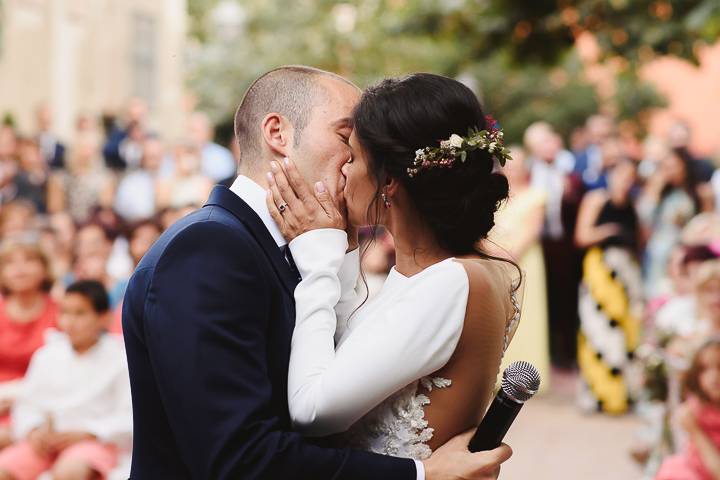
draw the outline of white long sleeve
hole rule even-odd
[[[340,298],[335,308],[337,319],[337,327],[335,335],[335,341],[338,342],[347,329],[347,323],[350,317],[361,304],[361,299],[356,290],[357,281],[360,275],[360,259],[359,248],[347,253],[346,253],[338,275],[341,287],[341,293]]]
[[[296,308],[296,325],[293,337],[289,373],[289,408],[294,427],[308,435],[326,435],[345,431],[365,414],[401,388],[438,370],[447,363],[455,349],[463,327],[469,284],[464,268],[451,259],[436,264],[411,277],[405,277],[393,270],[381,294],[357,312],[336,350],[334,339],[337,320],[334,308],[341,295],[341,285],[338,274],[347,246],[345,233],[338,230],[316,230],[302,235],[291,242],[290,249],[303,279],[295,290]]]

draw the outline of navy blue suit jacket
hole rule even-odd
[[[131,479],[260,479],[415,480],[416,472],[413,461],[342,449],[324,448],[291,431],[287,403],[287,372],[295,312],[293,294],[297,280],[265,226],[251,208],[226,187],[217,186],[205,207],[185,217],[166,231],[143,258],[129,282],[123,308],[123,324],[133,398],[134,440]]]

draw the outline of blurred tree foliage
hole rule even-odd
[[[592,33],[600,45],[602,59],[622,57],[615,102],[618,115],[623,118],[642,118],[642,112],[663,102],[653,89],[637,80],[636,67],[657,55],[672,54],[695,61],[699,42],[716,40],[720,33],[720,1],[716,0],[468,0],[293,0],[189,0],[191,23],[190,34],[200,44],[190,59],[192,67],[191,84],[201,95],[201,105],[220,119],[229,117],[249,82],[266,70],[281,64],[307,64],[337,72],[364,86],[380,78],[418,71],[429,71],[459,78],[475,87],[489,111],[494,112],[505,127],[509,141],[519,141],[524,128],[533,120],[547,119],[566,134],[599,107],[594,89],[584,78],[582,66],[573,49],[576,37],[585,31]],[[223,18],[222,12],[235,12],[232,18]],[[241,5],[242,15],[228,6]]]

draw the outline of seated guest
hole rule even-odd
[[[700,347],[693,356],[690,367],[684,378],[685,401],[677,410],[675,415],[681,427],[687,435],[687,444],[681,453],[665,459],[655,479],[660,480],[708,480],[720,478],[720,382],[718,382],[718,373],[720,369],[720,337],[713,336]]]
[[[107,294],[102,284],[94,281],[85,281],[70,285],[63,299],[59,324],[63,332],[49,331],[46,345],[35,354],[14,406],[12,414],[13,430],[18,442],[0,452],[0,480],[30,480],[51,469],[55,478],[82,479],[104,478],[116,467],[119,450],[128,445],[132,430],[132,415],[128,372],[122,343],[115,338],[105,334],[109,319],[109,304]]]
[[[19,381],[25,374],[32,355],[44,342],[44,334],[47,328],[55,326],[58,313],[57,306],[48,294],[52,284],[48,260],[37,244],[27,241],[14,240],[5,242],[0,249],[0,290],[3,294],[0,298],[0,449],[8,442],[8,413],[17,391]]]
[[[5,239],[18,235],[22,236],[26,232],[32,229],[34,221],[36,220],[36,211],[32,203],[25,200],[15,200],[0,207],[0,238]]]

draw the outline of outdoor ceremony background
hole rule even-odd
[[[176,146],[195,142],[193,120],[206,114],[214,126],[215,142],[232,150],[232,115],[247,85],[261,73],[281,64],[305,64],[336,72],[364,87],[384,77],[425,70],[457,78],[475,90],[486,109],[502,123],[508,144],[522,144],[526,127],[539,120],[550,124],[570,149],[573,137],[591,116],[600,113],[611,116],[628,158],[643,159],[643,140],[650,135],[667,139],[669,127],[682,120],[692,131],[689,147],[693,154],[716,164],[720,159],[720,7],[717,1],[583,0],[574,1],[432,0],[363,0],[342,2],[323,0],[0,0],[0,120],[15,136],[33,140],[38,132],[37,111],[42,104],[52,113],[52,133],[72,151],[73,143],[84,134],[79,119],[87,119],[102,138],[115,128],[124,128],[130,108],[139,101],[147,110],[142,119],[143,132],[161,138],[164,161],[172,163]],[[575,404],[576,370],[563,368],[554,370],[550,390],[526,406],[507,440],[516,450],[500,478],[640,478],[641,470],[628,455],[641,421],[631,413],[621,417],[581,414]],[[111,173],[117,185],[130,170],[129,166]],[[93,157],[105,168],[99,147]],[[90,218],[74,218],[79,225]],[[98,206],[112,209],[117,203]]]

